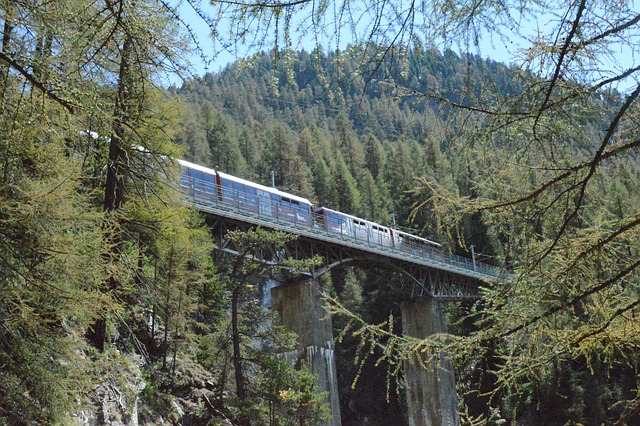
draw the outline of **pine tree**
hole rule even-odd
[[[356,214],[360,211],[361,205],[361,196],[354,178],[351,174],[344,160],[339,156],[335,165],[336,169],[333,173],[333,185],[334,197],[335,197],[329,205],[338,210],[350,214]]]
[[[232,174],[241,174],[245,167],[244,160],[241,155],[237,139],[227,118],[218,113],[210,112],[206,127],[206,138],[211,154],[209,165],[216,169]]]
[[[269,171],[275,171],[275,180],[276,186],[283,186],[289,179],[290,172],[294,157],[296,153],[296,143],[289,129],[284,124],[277,122],[270,127],[267,131],[265,147],[262,161]]]

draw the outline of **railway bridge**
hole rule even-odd
[[[319,276],[337,265],[357,264],[363,267],[383,268],[398,274],[402,295],[402,314],[403,334],[422,339],[431,334],[448,332],[443,308],[446,302],[477,298],[481,284],[498,280],[502,277],[499,269],[478,261],[448,253],[439,248],[416,247],[412,249],[400,248],[351,235],[333,232],[315,221],[298,221],[295,216],[247,208],[240,194],[222,199],[211,194],[197,190],[197,185],[183,183],[180,187],[188,202],[205,215],[216,245],[216,249],[238,254],[225,235],[230,230],[258,227],[288,232],[297,235],[297,239],[287,244],[284,252],[266,254],[262,261],[278,263],[283,257],[306,259],[319,255],[322,259],[322,265],[307,273],[283,281],[271,289],[272,309],[280,324],[299,335],[298,350],[284,355],[294,360],[305,359],[311,370],[318,375],[320,391],[328,391],[331,419],[326,425],[340,425],[340,410],[334,354],[332,324],[326,313]],[[442,354],[438,364],[427,370],[419,366],[422,362],[405,362],[404,369],[407,385],[408,418],[410,426],[427,425],[460,425],[452,364]]]

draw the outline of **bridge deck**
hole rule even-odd
[[[287,232],[330,243],[353,248],[383,256],[408,262],[484,281],[495,281],[500,277],[501,273],[500,269],[487,264],[449,253],[441,249],[435,249],[427,252],[423,251],[405,251],[392,246],[361,240],[346,234],[330,232],[324,227],[313,224],[291,221],[288,216],[286,221],[281,217],[265,214],[246,208],[240,203],[234,203],[222,202],[206,194],[202,194],[181,186],[182,191],[190,202],[200,211],[273,229]]]

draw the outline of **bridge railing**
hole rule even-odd
[[[262,221],[272,223],[288,229],[293,233],[302,229],[340,241],[351,241],[363,247],[374,248],[381,251],[396,253],[408,258],[419,259],[426,259],[433,263],[441,264],[451,269],[467,271],[497,279],[501,274],[501,270],[491,265],[448,252],[440,247],[417,240],[404,239],[400,242],[394,242],[390,235],[365,229],[361,227],[348,226],[345,222],[331,220],[327,221],[324,216],[277,204],[271,200],[261,199],[258,195],[220,187],[213,183],[182,175],[180,181],[180,191],[187,196],[197,205],[202,205],[222,210],[231,211],[248,218],[258,218]]]

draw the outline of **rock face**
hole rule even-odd
[[[140,356],[134,355],[121,356],[116,350],[115,359],[109,371],[104,371],[104,379],[94,390],[91,398],[95,403],[95,410],[83,410],[74,414],[79,425],[96,426],[100,425],[123,426],[139,426],[138,409],[140,392],[147,386],[141,373],[142,360]]]
[[[271,289],[272,303],[272,309],[279,324],[298,334],[298,346],[296,350],[282,354],[290,363],[294,364],[301,359],[305,360],[311,371],[318,376],[318,384],[319,392],[329,392],[328,402],[332,419],[326,425],[341,425],[340,409],[334,353],[332,323],[330,317],[324,308],[325,302],[321,292],[320,284],[317,280],[309,279],[301,282],[279,286]]]
[[[427,368],[423,367],[421,360],[415,359],[405,362],[404,371],[407,384],[407,394],[408,416],[410,426],[439,426],[460,425],[460,419],[457,410],[458,405],[453,367],[451,362],[444,353],[440,353],[437,361],[425,363]],[[423,338],[433,334],[447,332],[447,326],[443,305],[435,300],[421,300],[403,304],[402,309],[402,320],[403,334],[409,336]]]

